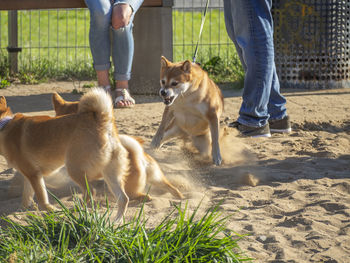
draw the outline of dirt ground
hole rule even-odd
[[[221,143],[225,164],[219,167],[214,166],[210,163],[195,161],[182,151],[182,143],[176,140],[155,151],[149,150],[149,144],[159,124],[164,107],[157,96],[135,96],[137,104],[133,109],[117,109],[115,113],[120,133],[142,137],[145,141],[145,150],[157,159],[167,177],[180,188],[186,197],[182,203],[188,202],[191,210],[201,202],[200,208],[202,212],[221,201],[220,209],[223,215],[231,215],[228,227],[241,234],[248,234],[239,243],[245,254],[261,262],[350,262],[350,89],[340,89],[338,90],[283,90],[287,100],[288,112],[291,118],[293,131],[290,135],[274,135],[270,138],[248,139],[237,138],[231,130]],[[80,96],[71,92],[77,86],[67,82],[35,85],[15,85],[0,91],[0,95],[6,96],[9,105],[14,111],[32,115],[53,115],[51,103],[51,93],[56,90],[67,100],[77,100]],[[0,215],[13,217],[21,202],[21,190],[19,177],[14,170],[8,168],[4,158],[0,156]],[[151,192],[154,199],[145,205],[145,215],[151,225],[156,224],[173,209],[172,204],[180,202],[167,193]],[[241,101],[240,91],[225,90],[225,111],[222,117],[222,128],[227,123],[236,119]],[[69,187],[74,185],[65,175],[57,175],[47,179],[47,186],[58,194],[61,199],[69,205],[72,199]],[[130,218],[139,208],[138,204],[131,203],[126,218]]]

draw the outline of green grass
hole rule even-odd
[[[173,212],[166,217],[155,228],[148,228],[143,212],[143,206],[130,222],[117,224],[113,221],[108,204],[106,209],[102,209],[99,204],[92,202],[92,208],[88,208],[85,202],[75,196],[73,208],[69,209],[57,199],[61,207],[61,211],[37,215],[32,213],[27,214],[24,225],[7,218],[3,218],[9,226],[0,229],[0,262],[7,262],[134,262],[241,262],[250,260],[240,250],[238,242],[243,237],[226,228],[227,218],[221,217],[217,206],[208,210],[201,218],[197,215],[199,207],[191,213],[187,207],[175,206]]]
[[[8,70],[9,70],[7,58],[4,53],[3,51],[2,53],[0,49],[0,89],[5,88],[10,85],[9,78],[9,74]]]
[[[207,60],[212,57],[217,56],[224,58],[228,58],[236,53],[232,42],[228,37],[225,26],[223,12],[218,10],[210,10],[207,14],[200,40],[198,52],[198,57]],[[173,51],[175,60],[192,59],[195,50],[195,46],[198,40],[200,27],[202,20],[202,14],[199,12],[189,12],[173,11],[174,50]]]
[[[89,47],[88,33],[89,29],[89,13],[87,9],[75,9],[71,10],[42,10],[18,11],[19,37],[19,45],[23,48],[19,55],[19,62],[20,74],[17,76],[22,83],[34,83],[50,79],[67,80],[71,79],[88,80],[94,79],[95,75],[92,65],[92,59]],[[206,18],[196,61],[202,64],[216,82],[242,82],[244,73],[231,40],[228,38],[225,27],[223,12],[218,10],[209,10]],[[187,59],[192,59],[197,41],[202,17],[201,12],[185,12],[173,10],[173,47],[174,61],[179,61]],[[7,52],[5,48],[8,44],[7,26],[8,13],[0,10],[0,49],[0,67],[6,62]],[[7,72],[1,70],[0,75],[3,79],[8,76]]]

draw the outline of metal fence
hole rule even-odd
[[[18,11],[18,46],[23,49],[19,54],[19,68],[30,68],[42,64],[47,64],[49,69],[69,67],[79,63],[87,63],[91,64],[91,57],[88,40],[89,20],[89,12],[85,9],[60,9],[56,10],[40,10]],[[2,11],[0,14],[0,42],[1,56],[7,53],[6,48],[8,45],[8,23],[9,13]]]
[[[173,30],[174,34],[173,41],[173,52],[175,60],[180,60],[192,58],[195,49],[195,45],[198,40],[201,21],[207,0],[194,0],[190,1],[186,0],[174,0],[173,17]],[[215,56],[218,56],[225,59],[229,59],[234,51],[232,41],[228,38],[225,27],[223,8],[223,0],[211,0],[210,3],[199,45],[198,56],[199,61],[204,62]]]
[[[40,10],[18,11],[18,45],[22,50],[19,54],[19,69],[29,69],[44,65],[50,70],[64,69],[78,65],[82,66],[91,67],[92,58],[90,53],[88,36],[89,28],[89,13],[87,9],[61,9],[57,10]],[[174,60],[191,59],[198,39],[198,34],[206,0],[175,0],[173,10],[173,48]],[[234,49],[230,40],[228,39],[225,28],[223,14],[223,0],[212,0],[207,15],[206,21],[200,41],[198,56],[198,61],[204,62],[215,56],[219,56],[225,59],[230,57]],[[0,56],[4,58],[7,54],[8,38],[8,11],[0,11]]]

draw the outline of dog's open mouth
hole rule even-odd
[[[169,105],[172,104],[173,100],[174,102],[175,96],[171,96],[169,97],[163,97],[163,100],[165,105]]]

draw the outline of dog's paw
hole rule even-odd
[[[151,142],[151,145],[150,143],[151,148],[156,149],[160,148],[161,144],[161,139],[158,137],[154,137]]]
[[[54,206],[50,204],[45,204],[43,207],[43,209],[47,211],[48,212],[52,212],[57,211],[57,208]]]
[[[216,166],[220,166],[222,162],[222,158],[220,154],[216,155],[214,155],[213,158],[213,162]]]
[[[181,200],[185,199],[185,196],[178,190],[177,189],[178,192],[176,196],[177,198]]]
[[[134,198],[136,200],[141,203],[146,202],[148,202],[152,200],[152,197],[150,195],[146,194],[140,194],[138,197]]]

